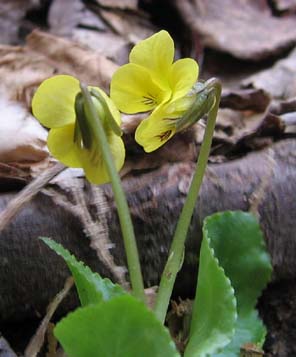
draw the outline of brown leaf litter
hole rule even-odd
[[[277,55],[296,44],[296,30],[295,21],[296,19],[294,15],[285,16],[280,18],[273,16],[267,0],[254,1],[236,0],[223,0],[222,4],[220,0],[196,0],[192,1],[188,0],[176,0],[175,3],[184,21],[190,28],[204,46],[228,53],[238,58],[246,60],[256,61]]]

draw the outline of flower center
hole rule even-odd
[[[157,102],[157,101],[155,97],[149,93],[148,92],[146,96],[143,96],[144,99],[142,101],[145,105],[152,106],[153,106],[158,103]]]

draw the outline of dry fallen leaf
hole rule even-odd
[[[29,0],[25,1],[21,0],[10,0],[8,1],[0,1],[0,43],[5,44],[15,44],[19,42],[19,28],[22,21],[27,11],[32,8],[39,6],[39,0]]]
[[[84,13],[85,7],[81,1],[82,0],[53,0],[49,9],[48,18],[48,22],[50,29],[50,33],[60,36],[71,36],[73,30],[79,23],[85,14]],[[67,16],[64,16],[66,12]]]
[[[291,112],[295,112],[296,110],[296,97],[286,100],[282,101],[272,101],[270,105],[270,112],[276,115],[279,115]]]
[[[286,99],[291,98],[296,96],[296,49],[294,49],[289,56],[275,63],[275,65],[270,68],[257,73],[245,79],[242,83],[244,87],[252,87],[257,89],[261,89],[265,91],[271,95],[275,99]]]
[[[138,1],[136,0],[95,0],[98,4],[104,7],[115,8],[121,9],[125,9],[136,10],[138,6]]]
[[[33,89],[39,85],[44,79],[54,74],[54,67],[48,63],[43,55],[37,54],[33,54],[26,46],[25,48],[21,47],[0,45],[0,93],[5,93],[5,96],[10,100],[23,103],[29,109]]]
[[[58,73],[68,73],[73,75],[89,84],[96,84],[104,89],[108,89],[112,75],[118,66],[105,57],[94,51],[84,48],[83,46],[71,41],[38,31],[34,31],[27,37],[27,45],[29,49],[45,56],[47,61],[53,65]]]
[[[287,12],[291,13],[296,12],[296,1],[294,0],[273,0],[274,5],[277,11],[283,12]]]
[[[226,89],[222,91],[220,107],[223,108],[229,108],[237,110],[252,110],[258,112],[263,112],[267,107],[270,102],[270,96],[264,91],[260,89],[250,89],[232,90]]]
[[[138,9],[137,1],[98,1],[94,3],[84,2],[81,0],[53,0],[50,6],[48,16],[48,21],[50,29],[50,33],[73,40],[89,48],[94,50],[118,64],[123,64],[127,62],[131,46],[140,40],[150,36],[155,30],[150,21],[146,13]],[[63,15],[67,12],[67,16]]]
[[[0,45],[0,93],[5,93],[6,97],[14,101],[23,103],[30,110],[32,96],[34,91],[43,80],[55,74],[63,73],[72,75],[87,83],[96,85],[108,90],[111,77],[117,66],[112,62],[96,52],[85,48],[71,41],[64,39],[38,31],[34,31],[28,38],[28,42],[27,46],[23,47]]]
[[[115,11],[109,11],[100,9],[100,14],[104,20],[116,33],[121,35],[121,37],[127,40],[134,45],[139,41],[144,39],[150,36],[157,31],[156,27],[152,25],[147,16],[142,12],[124,12],[119,10]]]
[[[240,357],[263,357],[264,353],[264,352],[261,348],[254,344],[250,343],[245,343],[240,349]]]
[[[111,32],[100,32],[87,29],[76,28],[73,32],[72,36],[73,40],[85,45],[91,49],[113,61],[120,65],[124,64],[128,61],[128,57],[130,49],[129,41],[125,40],[123,37],[118,35]]]
[[[269,145],[284,132],[285,128],[284,121],[278,116],[270,113],[268,109],[264,112],[258,113],[250,111],[240,111],[228,109],[219,109],[213,141],[214,141],[212,149],[213,158],[216,160],[216,156],[224,155],[224,162],[227,156],[232,158],[243,152],[245,153],[251,150],[259,150]],[[199,137],[199,143],[203,138]],[[219,160],[223,159],[219,156]]]
[[[47,131],[22,107],[17,103],[10,102],[3,97],[0,100],[0,111],[1,115],[0,126],[0,162],[5,163],[23,163],[24,165],[41,161],[48,157],[48,153],[46,146]]]
[[[295,16],[287,16],[279,18],[273,16],[266,0],[256,1],[234,0],[223,0],[223,4],[218,0],[213,0],[209,1],[205,0],[176,0],[175,3],[183,19],[205,46],[229,53],[235,57],[254,61],[261,60],[282,52],[296,43],[296,35]]]
[[[8,190],[12,187],[13,188],[22,186],[28,182],[31,178],[31,173],[26,170],[17,167],[12,164],[8,164],[2,163],[0,161],[0,189],[4,189]]]

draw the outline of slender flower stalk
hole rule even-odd
[[[215,101],[214,105],[210,110],[208,115],[207,124],[197,163],[196,168],[187,197],[180,216],[173,239],[167,262],[162,275],[155,305],[155,313],[158,319],[162,322],[164,322],[171,295],[177,274],[180,269],[184,252],[184,247],[187,234],[191,219],[199,192],[207,164],[211,146],[220,99],[221,93],[221,85],[219,81],[214,78],[208,81],[208,88],[214,92],[215,96]]]
[[[115,167],[105,132],[103,126],[93,103],[93,101],[89,91],[85,85],[80,84],[81,91],[84,99],[86,114],[86,119],[92,130],[93,135],[95,139],[99,144],[101,153],[106,166],[107,171],[111,180],[112,187],[117,208],[127,257],[128,271],[129,271],[133,295],[145,302],[144,288],[136,241],[128,206],[124,192],[122,188],[119,176]]]

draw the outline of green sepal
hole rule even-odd
[[[115,120],[105,100],[101,94],[96,90],[92,88],[90,91],[90,94],[96,98],[99,101],[102,106],[103,110],[105,114],[106,122],[109,126],[112,131],[118,136],[122,136],[122,131],[120,127]]]
[[[91,149],[92,144],[93,140],[91,133],[91,131],[86,118],[84,107],[84,99],[82,94],[81,92],[76,95],[75,102],[75,111],[76,117],[74,135],[74,142],[76,142],[80,148],[81,146],[80,139],[82,139],[83,147],[86,149]]]
[[[198,82],[193,89],[193,93],[189,95],[195,96],[195,100],[191,106],[181,118],[176,121],[176,131],[181,131],[192,125],[201,119],[207,114],[208,114],[215,104],[216,100],[216,96],[214,87],[212,81],[208,81],[204,83]]]

